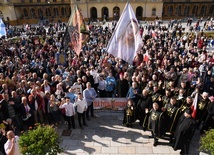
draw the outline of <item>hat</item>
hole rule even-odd
[[[185,113],[189,114],[190,115],[191,115],[193,111],[189,108],[187,108],[186,110],[185,108]]]

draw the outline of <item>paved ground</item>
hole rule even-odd
[[[169,147],[168,141],[164,140],[159,140],[160,143],[155,147],[153,147],[153,139],[149,139],[150,132],[147,131],[145,132],[141,129],[137,122],[134,124],[133,128],[128,128],[121,125],[122,123],[123,114],[119,112],[110,112],[96,111],[95,114],[98,117],[93,118],[89,121],[87,121],[88,127],[85,127],[83,130],[79,128],[78,123],[76,118],[76,129],[72,131],[71,136],[62,136],[62,141],[61,145],[64,149],[64,153],[61,153],[61,155],[122,155],[179,155],[180,150],[174,151],[170,145]],[[198,155],[198,150],[199,134],[197,130],[196,133],[191,144],[190,151],[189,155]],[[58,127],[58,131],[61,135],[63,129],[67,129],[67,125],[61,125]]]

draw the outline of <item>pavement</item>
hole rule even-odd
[[[61,136],[61,146],[65,151],[59,155],[179,155],[181,150],[174,151],[167,140],[159,139],[159,143],[155,148],[153,145],[153,139],[149,139],[149,135],[152,134],[148,131],[143,131],[141,127],[139,126],[138,122],[134,123],[132,128],[127,128],[122,125],[123,114],[122,112],[108,111],[101,111],[97,110],[99,111],[95,111],[95,118],[91,118],[90,121],[87,121],[88,127],[84,127],[82,130],[78,125],[77,117],[75,118],[76,128],[72,132],[70,136]],[[198,155],[199,137],[200,135],[198,130],[197,130],[191,142],[190,147],[189,155]],[[67,129],[67,125],[60,124],[57,129],[60,136],[64,129]]]

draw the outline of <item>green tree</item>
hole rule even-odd
[[[206,132],[204,136],[201,137],[201,141],[200,150],[203,151],[210,153],[212,154],[210,155],[214,155],[214,129],[210,129],[210,130]]]
[[[60,139],[58,134],[52,126],[50,126],[46,125],[46,126],[39,125],[35,127],[35,129],[30,130],[24,133],[20,137],[19,144],[21,152],[22,153],[25,155],[58,155],[56,154],[62,152],[62,150],[60,147]]]

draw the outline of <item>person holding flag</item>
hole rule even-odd
[[[118,57],[131,64],[133,63],[134,58],[143,45],[142,38],[141,39],[138,23],[136,17],[129,3],[127,3],[119,20],[114,31],[110,40],[107,47],[107,51],[108,53],[114,55],[112,56]]]
[[[204,121],[206,117],[207,113],[207,107],[209,102],[210,102],[208,97],[208,93],[207,92],[203,92],[201,96],[200,97],[198,93],[195,94],[195,97],[193,102],[192,109],[193,111],[192,116],[197,122],[197,127],[199,128],[202,121]]]

